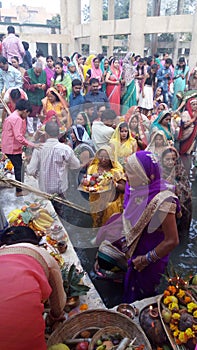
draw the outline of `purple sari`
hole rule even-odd
[[[134,266],[132,262],[133,259],[140,255],[144,255],[163,241],[164,237],[164,233],[162,232],[161,225],[156,212],[150,219],[148,224],[143,229],[136,247],[131,257],[128,261],[128,269],[125,275],[124,286],[124,292],[123,301],[129,303],[156,295],[161,276],[164,272],[166,266],[168,262],[168,256],[166,256],[154,263],[151,263],[140,272],[134,269]],[[128,183],[126,184],[124,206],[124,216],[130,223],[134,227],[138,222],[139,224],[143,212],[157,194],[170,189],[172,192],[172,196],[169,195],[168,202],[172,202],[178,205],[178,201],[174,195],[173,190],[173,186],[170,187],[168,183],[160,177],[160,169],[157,161],[152,154],[152,153],[144,151],[140,151],[128,158],[128,162],[126,168],[128,176],[133,173],[142,179],[143,185],[133,188],[129,187]],[[122,215],[114,215],[98,233],[97,238],[97,243],[99,244],[101,240],[106,239],[112,242],[121,237],[121,233],[123,228]]]
[[[54,76],[54,72],[55,73],[54,69],[52,69],[47,66],[46,67],[45,69],[44,69],[46,73],[47,83],[46,81],[47,89],[50,88],[51,84],[51,78],[55,77]]]

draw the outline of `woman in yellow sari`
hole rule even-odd
[[[52,87],[48,89],[46,93],[46,98],[42,99],[43,109],[43,113],[46,117],[47,112],[51,111],[51,110],[55,111],[58,118],[61,124],[66,124],[67,129],[68,128],[72,125],[72,121],[70,115],[67,103],[57,90],[56,88]]]
[[[110,143],[115,155],[115,160],[119,162],[123,167],[125,166],[127,157],[133,153],[137,151],[137,143],[135,139],[131,136],[128,124],[125,122],[121,122],[116,128],[111,138]]]
[[[120,163],[116,162],[114,159],[112,150],[110,146],[104,146],[97,151],[93,160],[89,166],[86,173],[90,175],[94,174],[98,174],[102,175],[106,173],[112,177],[112,185],[110,190],[100,193],[92,193],[90,192],[89,196],[91,213],[93,220],[93,227],[100,227],[105,224],[108,219],[115,213],[121,213],[123,209],[123,199],[126,180],[123,169]]]

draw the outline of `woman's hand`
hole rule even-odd
[[[145,267],[149,265],[149,264],[146,259],[146,256],[145,255],[141,255],[139,256],[138,256],[134,259],[132,260],[134,267],[134,269],[138,271],[139,272],[141,272]]]

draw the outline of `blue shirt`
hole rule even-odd
[[[73,122],[77,115],[77,114],[83,110],[83,106],[80,105],[83,105],[85,101],[84,97],[81,93],[78,95],[74,95],[73,91],[70,95],[69,100],[70,110],[71,116],[73,120]]]
[[[3,71],[0,67],[0,91],[1,93],[4,87],[5,87],[6,90],[12,87],[18,88],[22,88],[22,84],[23,84],[21,72],[19,70],[8,64],[8,69],[7,71]]]
[[[170,68],[167,68],[164,66],[158,70],[157,73],[157,87],[162,87],[163,91],[166,92],[168,91],[168,83],[171,78],[172,78],[172,74]],[[167,73],[169,76],[170,77],[166,77]]]
[[[97,105],[105,103],[106,104],[106,108],[110,108],[110,105],[107,97],[105,93],[101,91],[98,91],[98,93],[94,94],[91,91],[89,92],[85,95],[85,103],[90,103],[97,104]]]

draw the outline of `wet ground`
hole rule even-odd
[[[81,261],[82,265],[89,275],[105,304],[109,308],[118,304],[122,301],[123,287],[122,283],[103,279],[98,277],[94,272],[93,266],[97,248],[92,245],[91,240],[96,236],[96,231],[91,229],[91,220],[90,216],[85,214],[83,215],[80,213],[71,209],[65,208],[62,221],[68,232],[73,245]],[[179,235],[180,243],[171,254],[170,258],[169,269],[172,264],[178,274],[184,277],[191,274],[197,273],[197,175],[195,170],[192,185],[192,203],[193,207],[192,220],[189,232],[185,232],[184,227],[180,227]],[[88,202],[79,191],[77,194],[72,189],[68,195],[70,201],[74,200],[81,205],[85,206],[88,210]],[[165,279],[162,279],[160,290],[162,292],[165,285]]]
[[[98,248],[92,245],[91,241],[96,235],[96,231],[91,228],[92,221],[90,215],[86,214],[82,214],[78,211],[64,206],[63,214],[59,217],[68,233],[71,241],[81,261],[82,266],[88,273],[95,287],[98,291],[106,306],[110,308],[122,302],[123,286],[119,281],[106,280],[99,278],[94,272],[93,267],[95,256]],[[177,273],[184,276],[191,274],[197,273],[197,174],[195,174],[194,181],[192,182],[193,202],[193,207],[192,220],[189,232],[185,232],[183,227],[181,228],[180,237],[180,244],[171,254],[170,259]],[[13,209],[22,206],[26,197],[15,197],[15,188],[9,189],[1,189],[0,194],[0,198],[1,204],[5,211],[6,215]],[[79,204],[88,210],[88,200],[83,196],[81,192],[75,190],[72,186],[69,194],[68,192],[68,198],[69,200]],[[164,285],[163,279],[160,288],[162,292]],[[31,201],[31,193],[28,197],[28,200]]]

